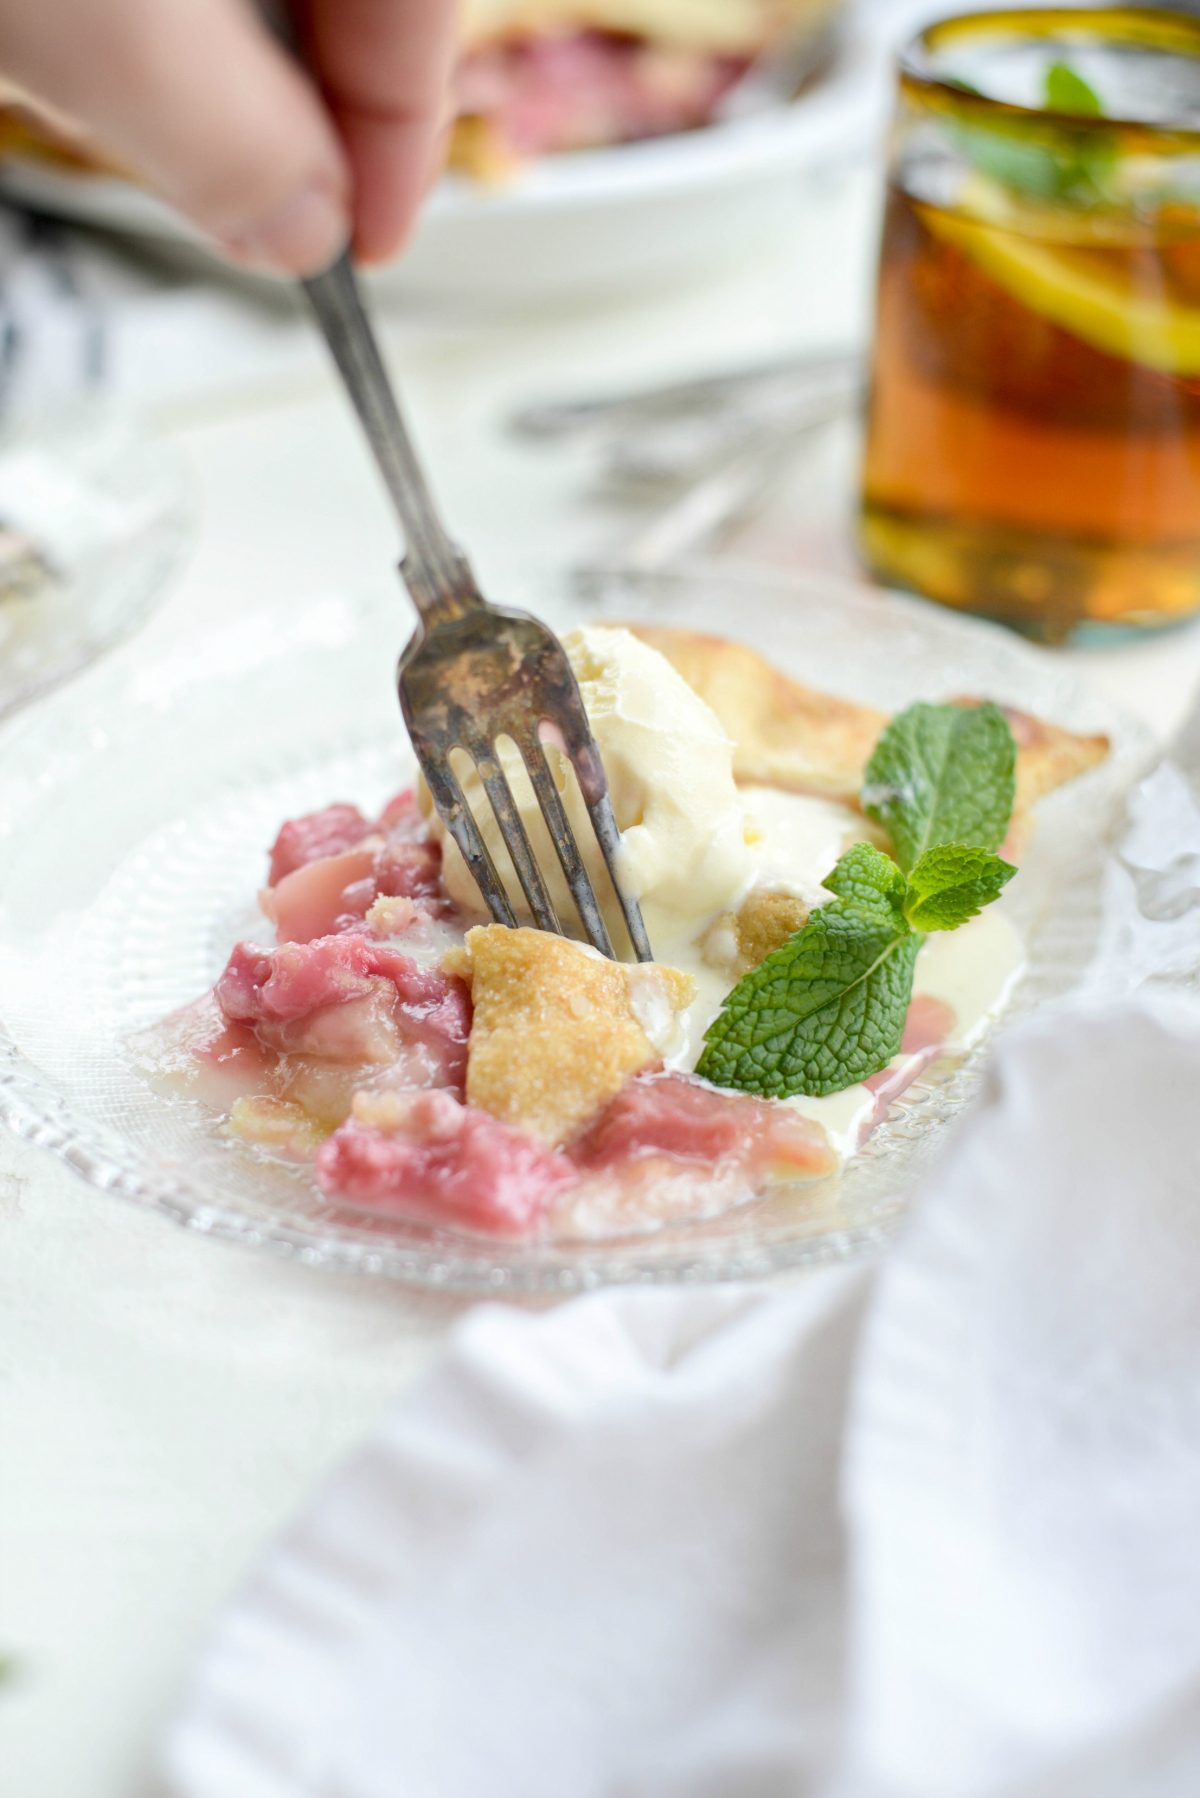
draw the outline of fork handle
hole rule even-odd
[[[400,568],[409,591],[426,627],[469,609],[479,601],[467,561],[443,528],[392,388],[348,253],[344,253],[324,271],[302,283],[353,405],[404,532],[406,552]]]

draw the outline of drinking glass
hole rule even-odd
[[[882,251],[876,344],[864,471],[861,534],[864,556],[878,576],[950,605],[998,619],[1047,641],[1167,625],[1200,611],[1200,21],[1159,10],[1096,7],[993,11],[948,19],[923,30],[901,58]]]

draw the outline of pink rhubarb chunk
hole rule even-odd
[[[229,1022],[252,1025],[259,1040],[284,1053],[301,1052],[346,1063],[380,1063],[398,1055],[404,1045],[422,1047],[433,1064],[431,1084],[463,1087],[471,1012],[469,996],[463,983],[419,966],[409,957],[364,935],[346,934],[265,950],[246,944],[237,945],[214,991],[219,1007]]]
[[[796,1113],[743,1094],[720,1091],[684,1075],[649,1075],[629,1082],[571,1148],[572,1158],[582,1170],[610,1170],[653,1156],[715,1168],[738,1165],[750,1172],[790,1171],[809,1176],[830,1172],[836,1162],[823,1129]]]
[[[268,886],[260,896],[262,909],[275,928],[278,942],[306,942],[340,931],[361,929],[367,912],[378,897],[409,897],[435,916],[445,908],[440,882],[441,848],[426,838],[426,825],[410,789],[390,801],[379,820],[371,824],[355,806],[338,804],[288,822],[281,830],[272,851]]]
[[[271,887],[290,874],[316,860],[340,854],[360,844],[371,831],[371,825],[358,808],[350,804],[333,804],[319,811],[284,822],[271,849],[268,882]]]
[[[361,920],[375,897],[373,874],[377,852],[371,847],[361,847],[314,859],[287,874],[260,895],[261,910],[274,926],[278,941],[306,943]],[[369,896],[360,908],[360,889],[369,887]]]
[[[318,1150],[316,1178],[325,1195],[398,1216],[506,1235],[526,1234],[538,1223],[554,1196],[575,1181],[575,1172],[567,1158],[476,1108],[466,1107],[445,1091],[411,1095],[363,1095],[356,1103],[356,1114]]]

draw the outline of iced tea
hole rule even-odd
[[[1082,625],[1155,627],[1200,611],[1200,136],[1146,121],[1117,121],[1107,109],[1076,120],[990,99],[974,87],[940,79],[933,97],[902,92],[898,151],[885,219],[876,351],[864,478],[863,545],[878,574],[947,603],[994,616],[1048,640],[1062,640]],[[1058,71],[1067,95],[1095,91],[1062,57],[1063,13],[993,15],[1024,53],[1010,55],[1006,79],[1031,82],[1035,65]],[[1110,35],[1121,18],[1168,19],[1118,11],[1077,15],[1069,29],[1071,53],[1081,61],[1080,32]],[[1170,41],[1194,34],[1196,59],[1189,67],[1200,109],[1200,25],[1170,19]],[[977,18],[969,22],[977,74],[985,38]],[[1039,35],[1038,21],[1053,16],[1057,34]]]

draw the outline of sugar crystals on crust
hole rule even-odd
[[[450,952],[445,968],[470,984],[474,1009],[468,1056],[467,1101],[556,1147],[567,1140],[620,1090],[629,1077],[659,1062],[668,1048],[676,1015],[694,996],[691,978],[669,967],[621,965],[561,936],[527,928],[511,929],[493,924],[469,930],[463,950]]]

